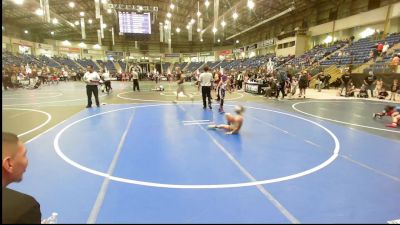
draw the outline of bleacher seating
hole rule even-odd
[[[126,68],[126,63],[121,60],[118,60],[118,62],[121,68],[122,72],[125,72]]]
[[[400,42],[400,34],[395,34],[393,35],[388,35],[385,39],[381,40],[374,40],[370,37],[363,38],[355,42],[351,45],[343,50],[344,54],[339,57],[339,53],[332,55],[330,59],[325,60],[321,62],[321,65],[328,66],[332,65],[336,65],[341,66],[351,64],[355,65],[359,65],[367,62],[370,58],[370,51],[376,47],[378,43],[383,43],[387,42],[391,48],[396,43]]]
[[[105,64],[106,67],[109,72],[114,73],[117,71],[115,67],[114,62],[110,60],[108,60]]]
[[[98,71],[99,69],[97,65],[91,60],[89,59],[84,59],[82,60],[80,59],[75,60],[82,66],[85,68],[89,65],[92,65],[95,70]]]
[[[167,72],[170,65],[172,65],[168,62],[165,62],[163,63],[162,64],[162,71]]]
[[[191,73],[198,69],[198,68],[204,64],[204,62],[191,62],[188,66],[186,70],[187,72]]]

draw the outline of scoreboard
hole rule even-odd
[[[119,11],[118,13],[120,34],[121,33],[143,34],[151,34],[151,25],[150,14],[149,12],[145,13],[125,12]]]

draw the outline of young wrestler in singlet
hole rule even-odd
[[[225,115],[227,122],[227,124],[213,125],[211,125],[207,126],[211,129],[214,129],[219,128],[223,129],[227,132],[224,134],[237,134],[239,131],[243,123],[243,114],[244,110],[243,106],[236,106],[235,109],[235,111],[237,115],[235,116],[229,113],[226,113]]]
[[[395,128],[397,127],[399,122],[400,122],[400,106],[393,106],[387,105],[382,112],[378,113],[374,113],[373,116],[374,120],[376,117],[381,118],[383,117],[381,116],[388,116],[392,117],[392,122],[393,123],[385,125],[388,127]]]

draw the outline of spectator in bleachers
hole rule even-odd
[[[381,55],[383,48],[384,45],[380,42],[379,42],[377,46],[377,52],[378,54],[376,55]]]
[[[384,87],[382,87],[378,93],[378,99],[384,99],[382,100],[386,99],[386,98],[389,94],[388,93]]]
[[[390,100],[391,100],[395,101],[395,97],[396,95],[400,90],[399,84],[398,83],[398,79],[394,79],[390,89],[391,93]]]
[[[384,42],[386,43],[383,45],[381,56],[385,56],[390,46],[389,46],[388,42]]]
[[[379,57],[377,56],[381,54],[378,52],[378,45],[376,45],[375,48],[372,49],[373,53],[373,59],[375,63],[377,57]]]
[[[369,55],[369,60],[374,59],[375,55],[374,57],[374,51],[372,50],[370,50]]]
[[[393,58],[391,61],[391,64],[392,72],[396,72],[398,66],[400,61],[400,53],[397,53]]]
[[[346,96],[349,97],[354,97],[355,91],[356,89],[354,83],[351,81],[349,81],[348,86],[346,92]]]
[[[383,88],[384,87],[384,83],[382,79],[383,78],[379,78],[376,82],[375,91],[377,94],[378,96],[379,94]]]

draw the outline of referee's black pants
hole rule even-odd
[[[206,98],[208,98],[208,103],[210,107],[211,105],[211,87],[209,86],[202,86],[202,93],[203,105],[204,109],[206,106]]]
[[[97,107],[98,106],[100,106],[98,95],[98,89],[97,85],[86,85],[86,90],[88,99],[88,103],[87,106],[90,107],[91,107],[92,103],[91,97],[92,99],[92,94],[93,92],[95,99]]]
[[[137,90],[136,89],[136,87],[138,91],[140,91],[138,79],[133,79],[133,91]]]

